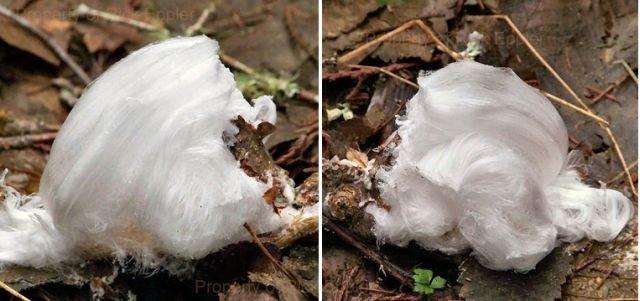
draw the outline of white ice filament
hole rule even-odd
[[[408,102],[406,118],[398,122],[401,141],[395,151],[396,157],[392,167],[377,174],[382,197],[391,207],[390,212],[371,205],[367,209],[376,219],[374,231],[378,239],[402,246],[413,240],[425,248],[454,253],[470,248],[481,263],[491,269],[529,271],[561,241],[575,241],[584,237],[604,241],[614,238],[629,220],[632,207],[629,200],[620,192],[603,188],[592,188],[582,183],[567,161],[568,143],[567,130],[558,112],[545,98],[515,75],[510,69],[492,67],[469,61],[452,64],[419,79],[420,91]]]

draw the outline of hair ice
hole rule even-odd
[[[240,115],[253,125],[262,121],[275,122],[275,105],[268,96],[257,99],[254,107],[247,103],[236,86],[231,72],[222,65],[217,54],[218,43],[204,36],[187,38],[173,38],[138,50],[113,66],[89,86],[66,120],[54,142],[41,182],[39,194],[28,199],[4,185],[5,199],[0,205],[0,265],[13,264],[39,267],[71,260],[77,257],[102,255],[133,256],[147,264],[162,255],[191,259],[200,258],[225,246],[251,238],[242,226],[246,221],[261,233],[283,229],[287,218],[278,216],[262,198],[268,186],[244,173],[222,136],[233,136],[238,130],[230,121]]]
[[[493,67],[470,61],[464,61],[452,64],[419,79],[420,90],[408,103],[406,116],[399,124],[400,143],[395,150],[396,159],[391,167],[376,174],[382,198],[392,207],[389,211],[375,206],[366,207],[375,219],[374,232],[379,239],[397,245],[405,245],[412,239],[425,248],[454,253],[470,248],[480,263],[491,269],[529,271],[561,241],[573,242],[584,237],[601,241],[611,240],[622,230],[632,214],[630,201],[620,192],[603,188],[592,188],[582,183],[567,161],[568,145],[567,130],[559,114],[546,98],[525,83],[509,69]]]

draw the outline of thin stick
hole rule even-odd
[[[621,178],[625,176],[625,174],[623,170],[622,172],[618,173],[615,177],[608,181],[606,184],[611,184],[617,181]],[[635,161],[629,165],[629,169],[633,169],[634,168],[638,165],[638,161],[637,160]]]
[[[148,31],[155,31],[161,29],[157,27],[148,23],[124,17],[114,14],[108,12],[102,11],[92,8],[85,4],[81,2],[74,11],[73,14],[78,17],[91,16],[103,19],[111,22],[124,24],[140,29]]]
[[[380,71],[376,69],[364,69],[362,70],[340,70],[334,73],[323,73],[322,80],[334,81],[342,78],[346,78],[359,79],[370,75],[379,73]],[[400,70],[411,67],[417,66],[417,63],[396,63],[389,65],[379,68],[381,68],[387,71],[392,72]]]
[[[0,288],[2,288],[10,294],[14,296],[23,301],[31,301],[17,291],[6,284],[4,282],[0,281]]]
[[[351,63],[353,59],[361,55],[370,48],[375,46],[381,43],[399,33],[404,31],[413,26],[417,26],[419,28],[436,43],[439,49],[443,51],[456,60],[462,59],[461,55],[453,51],[443,43],[431,29],[430,27],[425,24],[420,20],[411,20],[401,25],[395,29],[371,41],[366,43],[351,51],[341,56],[337,61],[338,65],[345,65]]]
[[[569,293],[565,293],[564,295],[567,296],[583,298],[590,299],[598,300],[611,301],[636,301],[639,299],[635,298],[615,298],[605,297],[593,296],[581,295]]]
[[[442,42],[432,29],[420,20],[415,20],[415,25],[417,25],[424,32],[438,45],[438,49],[445,52],[446,53],[451,57],[456,60],[460,60],[464,57],[458,53],[453,51]]]
[[[4,15],[31,32],[36,35],[46,43],[52,51],[53,49],[60,59],[66,63],[83,82],[87,86],[91,81],[91,79],[83,70],[69,55],[56,41],[26,19],[16,14],[5,6],[0,5],[0,14]]]
[[[200,30],[212,12],[215,11],[215,7],[213,5],[212,7],[204,9],[199,17],[195,23],[186,29],[185,34],[187,36],[192,36],[195,32]]]
[[[243,72],[249,75],[253,75],[256,71],[254,69],[246,65],[240,61],[222,52],[219,52],[220,60],[226,65],[230,66]],[[310,102],[317,103],[318,101],[318,95],[308,90],[302,89],[295,94],[301,99],[306,100]]]
[[[315,103],[319,102],[318,101],[318,95],[310,91],[305,89],[300,89],[296,94],[299,98]]]
[[[273,257],[273,256],[259,239],[256,233],[253,229],[248,223],[244,223],[243,225],[247,230],[252,237],[254,241],[258,246],[265,256],[267,256],[270,261],[274,264],[274,266],[289,278],[295,286],[297,288],[303,290],[299,280],[293,274],[280,264],[278,260]]]
[[[401,283],[413,289],[414,285],[409,279],[408,273],[402,270],[398,267],[385,259],[379,254],[372,250],[364,244],[354,238],[345,230],[340,226],[335,223],[327,216],[323,215],[323,225],[335,233],[346,242],[353,246],[361,252],[367,257],[383,267],[397,280]]]
[[[49,133],[31,134],[17,136],[5,137],[0,137],[0,148],[5,150],[9,149],[26,147],[32,144],[40,142],[44,142],[53,140],[57,136],[58,132],[47,132]]]
[[[617,60],[612,63],[622,64],[625,69],[629,75],[633,79],[636,84],[637,86],[638,84],[638,79],[635,73],[632,69],[627,63],[626,61],[622,60]]]
[[[593,95],[599,96],[604,91],[591,86],[586,86],[587,91]],[[616,96],[609,93],[607,93],[602,96],[603,97],[619,104],[620,104],[620,102]],[[595,98],[596,97],[592,98],[595,99]]]
[[[219,54],[220,58],[223,63],[241,71],[247,74],[252,75],[255,73],[255,70],[236,59],[222,52],[219,52]]]
[[[622,153],[622,151],[616,138],[610,128],[610,127],[601,125],[606,132],[609,137],[611,141],[615,151],[618,156],[624,172],[626,173],[630,188],[633,195],[637,197],[638,196],[636,188],[632,177],[626,162]]]
[[[388,75],[402,82],[415,88],[415,89],[419,89],[419,86],[416,84],[391,72],[379,67],[372,66],[360,65],[349,64],[348,67],[360,69],[370,69],[377,70],[377,71]]]
[[[524,35],[517,27],[507,15],[495,15],[494,18],[501,19],[505,21],[533,54],[543,65],[561,84],[584,109],[589,112],[592,113],[590,109],[580,98],[576,93],[559,75],[547,62],[533,46]],[[627,177],[631,191],[634,196],[638,195],[632,178],[621,150],[617,141],[610,128],[606,125],[599,123],[600,127],[603,128],[609,137]]]
[[[609,85],[606,89],[602,91],[593,98],[593,102],[591,104],[592,106],[596,104],[598,102],[604,97],[610,93],[615,87],[614,85]]]
[[[581,263],[577,264],[573,270],[574,273],[578,272],[591,264],[597,260],[604,258],[606,255],[615,250],[626,245],[632,241],[633,241],[635,236],[637,235],[637,230],[636,233],[628,236],[623,240],[612,247],[610,247],[608,251],[604,252],[601,253],[583,261]]]
[[[549,99],[554,101],[575,111],[588,117],[601,124],[608,126],[610,124],[606,120],[589,111],[583,109],[565,100],[547,92],[546,91],[538,90],[540,92]]]
[[[524,35],[517,27],[508,16],[504,15],[495,15],[492,17],[504,20],[511,28],[533,54],[543,65],[561,84],[583,108],[588,109],[588,107],[578,96],[575,92],[546,61]]]

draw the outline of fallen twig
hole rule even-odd
[[[573,271],[573,273],[579,272],[581,270],[598,260],[605,257],[606,255],[610,254],[610,252],[626,245],[632,241],[634,240],[635,235],[637,235],[637,231],[636,233],[628,236],[621,242],[609,248],[606,252],[602,252],[599,254],[583,261],[581,263],[577,264]]]
[[[340,70],[334,73],[323,73],[322,80],[334,81],[343,78],[348,78],[357,79],[371,75],[380,73],[381,71],[378,69],[359,69],[357,70]],[[380,68],[387,71],[392,72],[416,66],[416,63],[395,63]]]
[[[621,104],[617,97],[616,96],[609,93],[604,93],[604,90],[601,90],[596,88],[592,86],[585,86],[586,90],[591,94],[590,98],[591,97],[594,99],[601,94],[603,94],[602,97],[615,102],[619,104]]]
[[[65,62],[82,81],[87,86],[92,80],[84,71],[69,55],[54,39],[35,26],[28,20],[16,14],[5,6],[0,5],[0,14],[4,15],[31,32],[36,35],[46,43],[58,56],[61,60]]]
[[[338,236],[364,254],[368,258],[383,267],[386,272],[387,272],[402,284],[413,289],[415,284],[410,279],[410,274],[387,260],[381,255],[356,239],[346,230],[339,225],[335,223],[327,216],[323,214],[323,226],[337,234]]]
[[[601,124],[608,126],[610,124],[606,120],[602,118],[588,110],[585,110],[565,100],[547,92],[541,90],[537,90],[539,91],[545,96],[549,99],[554,101],[562,105],[570,108],[575,111],[588,117]]]
[[[591,107],[592,106],[599,102],[604,96],[609,95],[615,87],[614,85],[609,85],[607,88],[601,91],[593,98],[593,102],[591,103]]]
[[[349,64],[348,67],[360,69],[373,69],[381,73],[383,73],[388,75],[396,79],[413,87],[416,89],[419,89],[419,86],[416,84],[391,72],[379,67],[361,65]]]
[[[370,288],[362,286],[358,289],[370,292],[379,293],[377,294],[393,295],[397,294],[397,292],[389,291],[380,289]]]
[[[80,3],[76,8],[73,13],[76,17],[80,17],[89,16],[100,18],[110,22],[119,23],[125,24],[136,28],[148,31],[155,31],[161,29],[153,25],[137,20],[131,19],[107,12],[98,10],[90,7],[84,3]]]
[[[625,175],[624,171],[623,171],[619,173],[605,184],[610,184],[615,182],[619,180],[621,178],[625,176]],[[629,169],[633,169],[634,168],[638,165],[638,161],[637,160],[635,161],[629,165]]]
[[[199,17],[195,23],[187,28],[185,32],[186,37],[187,36],[192,36],[193,34],[201,29],[203,25],[206,21],[211,13],[215,11],[215,6],[211,5],[213,6],[204,9]]]
[[[280,165],[284,165],[294,163],[288,161],[295,159],[318,137],[317,123],[313,123],[306,132],[299,136],[286,153],[277,158],[274,162]]]
[[[635,298],[617,298],[603,297],[595,296],[581,295],[569,293],[566,293],[563,295],[568,296],[582,298],[598,300],[613,301],[636,301],[639,299]]]
[[[612,92],[614,88],[615,88],[622,84],[626,79],[629,75],[625,73],[625,74],[617,79],[610,85],[604,90],[599,92],[593,99],[593,103],[592,101],[591,106],[595,105],[598,102],[605,96]]]
[[[625,69],[629,75],[633,79],[637,86],[638,82],[638,79],[635,73],[632,68],[628,65],[626,61],[622,60],[617,60],[612,63],[621,64],[622,64]]]
[[[267,249],[259,238],[256,233],[253,229],[248,223],[244,223],[243,225],[247,230],[264,255],[273,263],[275,267],[283,273],[286,277],[290,279],[296,288],[300,290],[305,294],[309,295],[300,284],[300,282],[295,275],[294,275],[283,266],[279,262]]]
[[[417,26],[419,28],[432,40],[436,43],[438,49],[446,53],[451,57],[456,60],[462,59],[462,55],[453,51],[442,42],[429,26],[420,20],[417,19],[406,22],[395,29],[373,40],[362,45],[338,58],[337,62],[339,66],[351,63],[354,58],[361,55],[368,49],[381,43],[399,33],[404,31],[413,26]]]
[[[0,149],[4,150],[18,148],[23,148],[35,143],[42,142],[51,141],[57,136],[58,132],[47,132],[49,133],[31,134],[17,136],[5,137],[0,137]]]
[[[350,300],[349,291],[350,286],[351,288],[350,282],[355,275],[357,274],[359,270],[359,266],[355,266],[346,274],[342,274],[343,279],[342,280],[342,284],[338,290],[335,293],[336,298],[334,300],[338,301],[345,300]]]
[[[582,101],[576,93],[546,61],[513,22],[507,15],[494,15],[493,18],[504,20],[533,54],[543,65],[561,84],[584,109],[590,113],[592,113],[588,105]],[[620,147],[609,126],[601,123],[599,123],[600,127],[603,128],[609,137],[616,153],[620,160],[623,169],[627,177],[632,194],[637,197],[637,193],[633,179],[630,173]]]
[[[220,60],[225,64],[241,71],[249,75],[255,74],[255,70],[252,68],[246,65],[240,61],[222,52],[219,52]],[[297,90],[296,94],[299,98],[310,102],[317,103],[318,101],[318,95],[308,90],[302,89],[298,91]]]
[[[0,281],[0,287],[2,288],[10,294],[19,299],[23,301],[31,301],[17,291],[6,284],[4,282]]]

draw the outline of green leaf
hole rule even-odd
[[[434,289],[440,289],[444,288],[446,284],[446,280],[443,278],[439,276],[436,276],[432,281],[430,286]]]
[[[431,281],[433,277],[433,273],[431,270],[425,269],[416,268],[415,270],[414,268],[414,274],[413,278],[416,283],[418,283],[428,285]]]
[[[417,283],[414,288],[414,292],[420,293],[425,295],[429,295],[434,293],[434,290],[430,286],[418,283]]]

